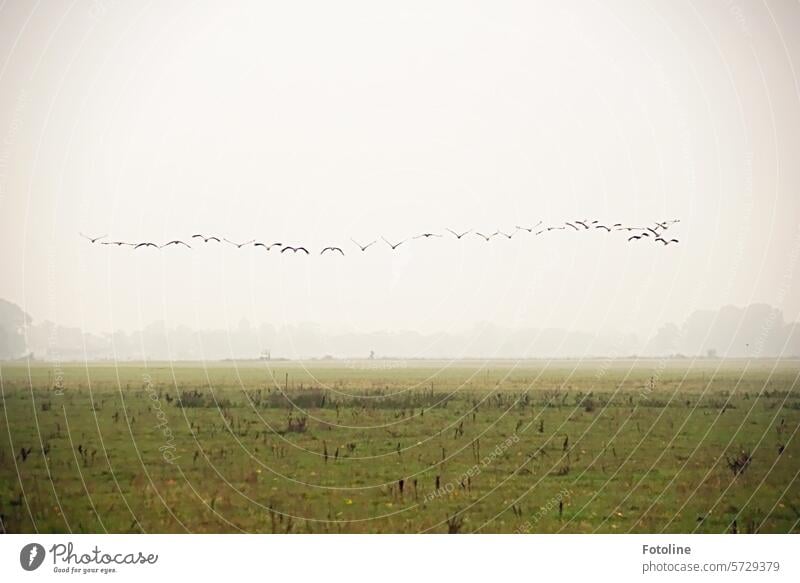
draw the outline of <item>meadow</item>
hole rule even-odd
[[[55,364],[17,362],[0,364],[0,519],[3,532],[82,533],[258,532],[263,533],[594,533],[656,532],[703,533],[784,533],[800,531],[799,361],[793,360],[666,360],[500,361],[357,361]]]

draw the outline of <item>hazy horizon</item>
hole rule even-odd
[[[169,327],[162,321],[150,322],[140,330],[91,332],[63,326],[25,314],[16,306],[0,299],[0,360],[26,356],[52,362],[95,360],[176,360],[317,359],[323,358],[342,359],[518,359],[658,357],[789,358],[800,356],[800,322],[786,322],[780,309],[761,304],[744,307],[726,306],[717,310],[695,311],[682,321],[664,323],[652,337],[639,337],[610,329],[598,334],[576,329],[523,327],[507,328],[484,322],[460,329],[423,334],[412,330],[377,330],[369,331],[330,329],[308,322],[280,326],[269,322],[250,322],[243,318],[235,327],[224,329],[193,328],[182,325]]]

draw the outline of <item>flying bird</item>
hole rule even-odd
[[[268,245],[262,242],[255,242],[253,247],[263,247],[266,251],[270,251],[272,247],[276,246],[280,247],[282,244],[278,242]]]
[[[144,243],[139,243],[134,246],[134,249],[137,249],[141,247],[153,247],[158,248],[160,247],[156,244],[151,242],[142,242]]]
[[[656,228],[668,229],[671,225],[681,221],[678,219],[674,219],[672,220],[665,221],[659,222],[655,222]]]
[[[552,227],[547,227],[546,231],[559,230],[564,230],[567,228],[564,226],[556,227],[550,226]]]
[[[579,230],[574,224],[567,222],[564,224],[576,230]]]
[[[205,237],[204,235],[200,234],[196,234],[191,236],[193,237],[191,238],[199,238],[203,239],[204,243],[206,243],[212,240],[220,243],[220,239],[218,237],[214,236]]]
[[[112,241],[110,242],[101,242],[102,245],[115,245],[119,247],[124,245],[129,246],[134,246],[135,244],[127,242],[119,241]]]
[[[609,227],[605,225],[596,225],[595,228],[598,229],[604,229],[608,232],[611,232],[612,229]]]
[[[390,247],[393,251],[407,240],[403,240],[395,244],[390,243],[388,240],[383,237],[381,237]]]
[[[515,226],[516,230],[524,230],[530,233],[540,225],[541,225],[542,221],[540,221],[536,224],[531,227],[519,226],[520,225]]]
[[[508,239],[510,239],[513,237],[513,233],[509,234],[498,230],[496,232],[491,235],[494,236],[500,235],[504,236]]]
[[[460,240],[461,238],[471,232],[472,232],[472,229],[470,229],[461,233],[457,233],[457,232],[449,228],[446,228],[446,230],[453,234],[456,238]]]
[[[422,233],[422,234],[415,236],[414,239],[423,238],[437,237],[441,237],[441,235],[433,233]]]
[[[343,256],[345,255],[342,249],[338,247],[330,246],[323,248],[319,255],[323,255],[326,251],[337,252],[341,254]]]
[[[237,247],[238,248],[240,248],[249,244],[253,243],[255,240],[251,240],[246,242],[240,243],[238,243],[231,241],[224,237],[224,241]]]
[[[628,241],[641,239],[642,237],[647,238],[650,236],[648,232],[644,232],[638,235],[634,235],[629,238]]]
[[[183,245],[187,247],[187,248],[191,248],[192,247],[188,244],[180,240],[172,240],[160,246],[160,248],[166,247],[170,245]]]
[[[82,233],[79,233],[80,235],[88,240],[92,243],[95,243],[100,240],[107,237],[109,235],[105,235],[94,237],[88,236]]]
[[[495,235],[486,235],[482,233],[478,232],[475,232],[475,235],[478,236],[482,238],[487,242]]]
[[[662,242],[665,246],[674,243],[678,243],[680,242],[676,239],[666,240],[660,237],[656,237],[655,240],[656,241]]]
[[[351,238],[351,241],[358,246],[361,251],[364,252],[371,246],[377,242],[377,240],[373,240],[373,241],[365,245],[363,245]]]
[[[280,253],[283,253],[287,251],[293,251],[291,252],[296,253],[299,251],[303,251],[306,255],[310,255],[309,254],[308,250],[304,247],[301,246],[299,247],[284,246]]]

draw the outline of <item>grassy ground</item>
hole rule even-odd
[[[83,365],[3,364],[0,422],[0,518],[5,532],[778,532],[800,532],[799,362],[795,361],[593,361],[541,362],[355,362],[167,364]]]

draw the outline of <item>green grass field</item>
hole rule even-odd
[[[797,361],[589,361],[461,362],[412,361],[192,363],[54,365],[15,363],[1,364],[0,465],[0,517],[5,532],[278,532],[285,533],[607,532],[800,532],[800,448],[797,437],[800,415]]]

